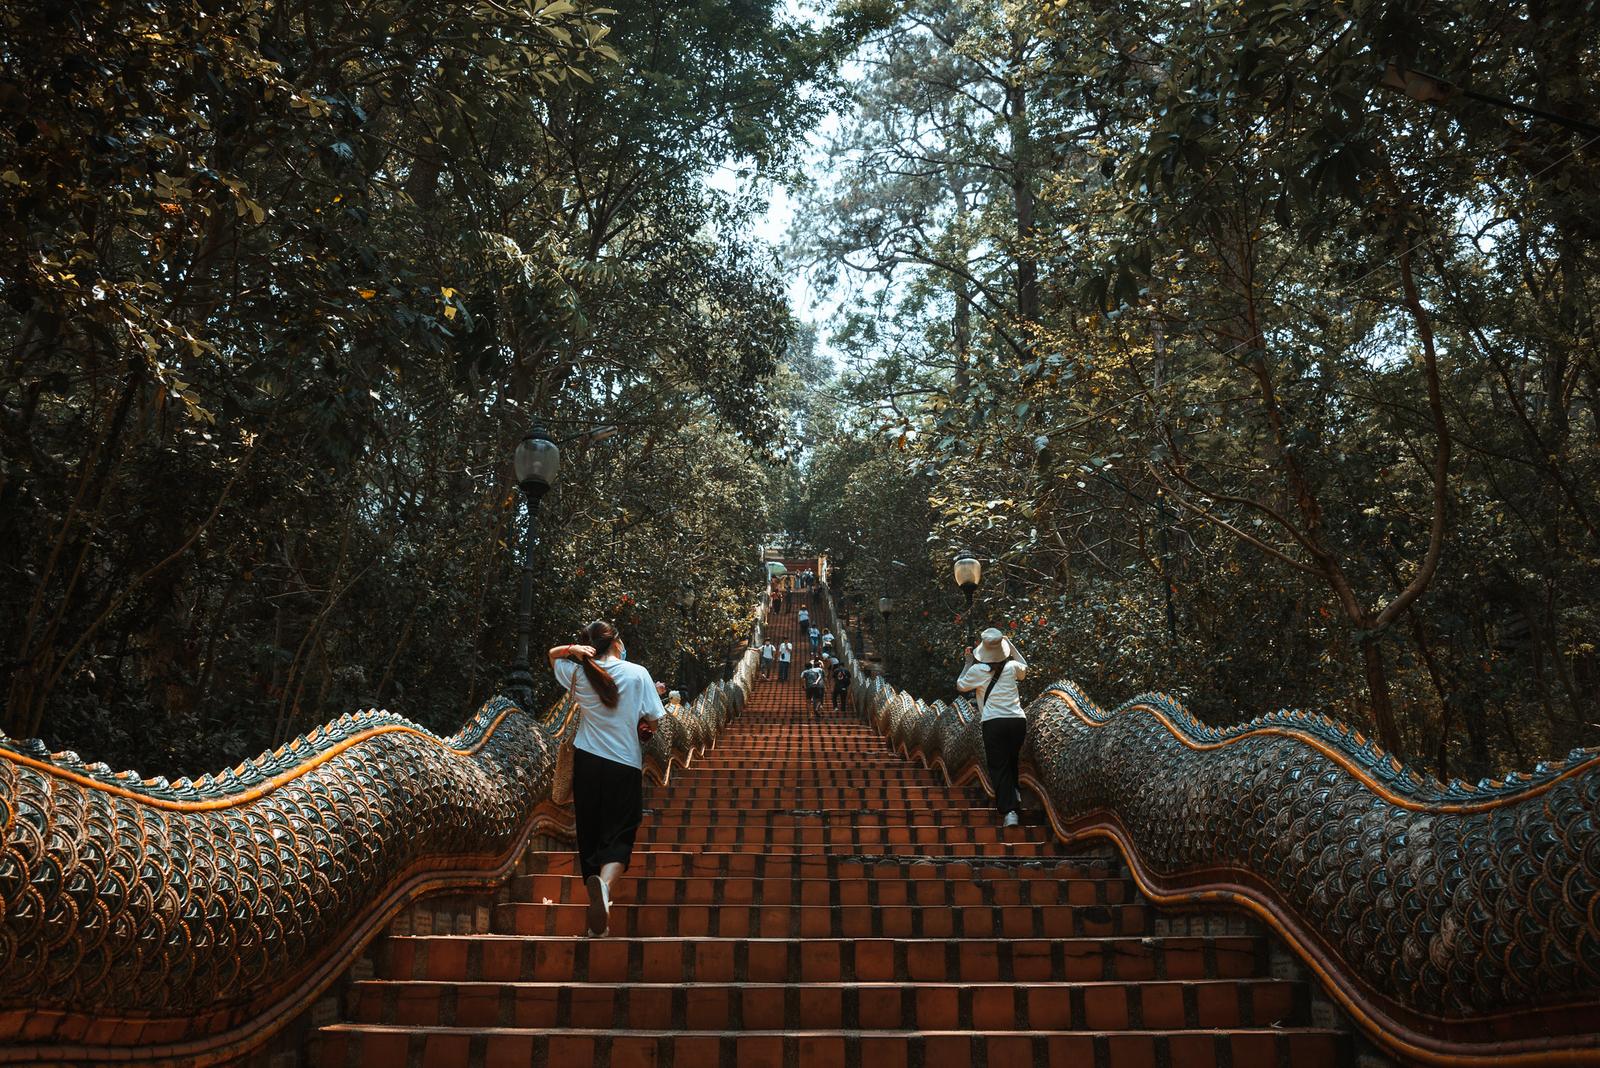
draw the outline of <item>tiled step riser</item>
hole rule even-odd
[[[824,810],[758,809],[753,807],[737,813],[718,812],[710,807],[669,810],[650,809],[647,805],[645,821],[656,828],[685,827],[797,828],[802,829],[847,827],[855,829],[901,828],[909,826],[925,828],[945,828],[954,833],[986,827],[1000,830],[1000,816],[992,809],[873,809],[863,808],[854,812],[843,809]]]
[[[791,851],[750,852],[706,851],[691,853],[665,850],[635,853],[628,876],[650,878],[666,877],[716,881],[725,878],[754,878],[770,880],[870,878],[876,880],[949,880],[996,879],[1045,880],[1121,877],[1120,870],[1100,860],[1059,856],[1009,860],[993,856],[950,859],[931,857],[877,855],[868,859],[857,854],[795,853]],[[573,853],[531,853],[526,860],[528,874],[574,875],[577,871],[577,860]]]
[[[914,905],[922,907],[950,907],[980,905],[1107,905],[1134,903],[1138,894],[1132,880],[1076,878],[1055,880],[989,879],[982,880],[834,879],[795,881],[780,879],[701,879],[635,878],[625,875],[612,889],[616,900],[635,904],[768,905]],[[512,900],[527,902],[585,903],[588,897],[582,880],[574,876],[541,875],[517,877],[511,885]]]
[[[737,838],[722,838],[700,843],[683,840],[656,842],[641,838],[636,844],[634,857],[657,849],[670,850],[699,846],[708,849],[772,849],[776,851],[804,849],[814,853],[844,857],[864,855],[882,855],[911,860],[918,858],[954,858],[1043,859],[1055,856],[1053,844],[1036,842],[1000,843],[899,843],[843,837],[827,843],[810,840],[799,842],[775,835],[770,838],[756,834]]]
[[[802,1034],[645,1032],[617,1034],[599,1032],[557,1033],[406,1032],[398,1030],[339,1027],[322,1031],[314,1060],[318,1068],[358,1068],[381,1065],[419,1065],[423,1068],[494,1068],[507,1066],[668,1065],[707,1068],[963,1068],[974,1065],[1073,1068],[1149,1068],[1159,1065],[1180,1068],[1335,1068],[1349,1057],[1344,1037],[1324,1032],[1222,1032],[1062,1034],[909,1033],[887,1034]]]
[[[650,786],[644,793],[645,806],[667,802],[681,806],[708,806],[716,811],[725,812],[737,807],[770,805],[779,801],[819,808],[836,808],[887,802],[900,802],[934,807],[972,805],[982,806],[989,800],[978,792],[966,789],[925,787],[887,788],[878,787],[844,790],[797,788],[736,790],[719,787],[691,787],[675,781],[667,787]]]
[[[379,975],[384,978],[447,981],[800,983],[839,982],[1051,982],[1174,980],[1207,978],[1260,978],[1265,957],[1264,944],[1253,938],[1111,938],[1068,941],[901,939],[523,939],[494,936],[416,936],[389,938],[380,953]]]
[[[746,906],[723,904],[719,905],[619,905],[612,908],[610,930],[613,936],[654,937],[789,938],[1087,938],[1147,934],[1151,928],[1151,915],[1145,906],[978,906],[932,909],[919,906],[851,905]],[[490,919],[493,933],[552,937],[581,935],[587,930],[583,905],[550,905],[518,902],[496,906]]]
[[[1024,838],[1002,841],[998,835],[973,839],[939,833],[937,828],[914,829],[928,833],[892,834],[838,830],[748,829],[709,829],[701,831],[679,828],[654,831],[648,827],[641,829],[635,848],[642,851],[705,848],[730,851],[773,849],[780,852],[798,850],[849,855],[869,854],[946,856],[1043,857],[1054,855],[1056,848],[1053,842]]]
[[[698,766],[674,771],[673,780],[689,787],[712,785],[739,788],[838,788],[847,789],[928,785],[930,774],[926,771],[888,770],[880,774],[865,775],[837,768],[797,769],[791,772],[775,772],[770,770],[705,768]]]
[[[1301,985],[1267,979],[1186,983],[1043,984],[1019,987],[1005,984],[903,986],[898,984],[817,984],[806,986],[763,984],[687,986],[680,985],[598,984],[577,989],[563,984],[451,984],[369,981],[355,985],[349,1000],[351,1022],[460,1027],[730,1030],[1100,1030],[1264,1027],[1305,1023],[1310,1012]]]

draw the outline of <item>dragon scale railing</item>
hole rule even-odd
[[[1059,839],[1103,838],[1115,843],[1147,898],[1164,906],[1242,908],[1264,920],[1310,968],[1363,1032],[1388,1053],[1407,1061],[1443,1065],[1600,1064],[1600,751],[1589,749],[1499,781],[1439,783],[1404,766],[1358,732],[1327,717],[1282,711],[1224,730],[1203,725],[1168,695],[1148,692],[1107,711],[1065,680],[1048,687],[1030,706],[1021,780],[1039,796]],[[854,671],[851,704],[899,751],[939,770],[953,784],[976,780],[989,792],[979,720],[969,701],[925,703],[862,670],[834,618],[839,647]]]
[[[127,1061],[204,1065],[239,1060],[309,1008],[400,910],[424,895],[493,889],[505,881],[535,833],[571,833],[570,809],[550,801],[558,748],[577,720],[567,699],[543,722],[505,698],[494,698],[453,737],[439,737],[401,717],[375,710],[343,717],[271,753],[199,781],[148,779],[0,736],[0,1063]],[[646,773],[660,780],[714,742],[722,727],[741,709],[754,680],[755,654],[747,651],[729,681],[716,683],[688,705],[673,710],[646,748]]]

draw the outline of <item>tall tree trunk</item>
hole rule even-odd
[[[1018,314],[1023,323],[1023,342],[1031,348],[1031,329],[1040,319],[1040,301],[1037,263],[1032,250],[1035,225],[1035,199],[1032,180],[1032,138],[1029,124],[1025,61],[1026,41],[1021,33],[1014,32],[1012,39],[1012,69],[1007,91],[1007,97],[1012,156],[1012,183],[1017,245],[1016,279]]]
[[[1370,707],[1380,744],[1391,754],[1398,756],[1401,752],[1400,738],[1394,714],[1387,671],[1379,639],[1375,636],[1362,638],[1360,643],[1364,664]]]

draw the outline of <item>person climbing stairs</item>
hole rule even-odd
[[[848,712],[808,710],[799,676],[763,682],[711,752],[645,793],[646,812],[632,867],[614,887],[610,937],[584,938],[585,893],[570,850],[536,854],[493,914],[491,935],[389,936],[378,945],[375,977],[352,984],[345,1020],[319,1030],[312,1061],[323,1068],[374,1066],[808,1066],[1062,1065],[1077,1068],[1323,1068],[1351,1061],[1348,1035],[1309,1025],[1311,992],[1305,981],[1272,977],[1267,939],[1260,935],[1165,935],[1120,861],[1060,846],[1045,826],[1002,827],[981,791],[943,786],[935,772],[896,757],[867,725]],[[803,648],[793,610],[772,618],[768,634]]]

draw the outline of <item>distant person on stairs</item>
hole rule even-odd
[[[833,708],[841,711],[846,708],[846,702],[851,680],[851,674],[849,668],[841,661],[833,659],[831,665]]]
[[[769,638],[760,648],[760,678],[764,680],[769,677],[774,661],[776,648]]]
[[[1027,730],[1026,715],[1022,705],[1019,684],[1025,676],[1027,665],[1020,653],[996,627],[982,631],[980,645],[966,650],[966,659],[956,684],[960,692],[977,692],[987,767],[998,811],[1003,814],[1003,826],[1018,826],[1018,758]]]
[[[802,673],[802,679],[811,710],[815,714],[820,713],[824,696],[824,687],[825,673],[820,660],[814,658]]]
[[[797,615],[797,619],[802,635],[808,633],[810,625],[810,615],[808,610],[803,604],[799,610]]]
[[[597,620],[583,629],[578,644],[551,647],[547,656],[558,681],[572,692],[580,707],[580,720],[574,740],[573,796],[580,867],[589,897],[587,924],[591,936],[607,933],[611,885],[627,868],[642,815],[642,740],[654,733],[656,723],[666,714],[661,698],[665,688],[641,665],[626,662],[626,648],[618,631],[609,623]]]
[[[786,683],[789,679],[793,655],[793,644],[786,640],[778,645],[777,659],[778,681]]]

